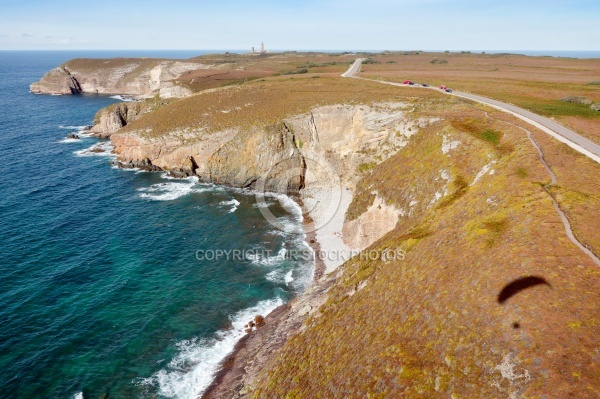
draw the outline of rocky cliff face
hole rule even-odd
[[[96,136],[102,138],[108,138],[114,133],[120,129],[138,118],[149,110],[149,106],[143,102],[123,102],[112,105],[101,110],[97,113],[94,119],[94,125],[90,131]]]
[[[354,186],[358,176],[355,172],[359,165],[386,159],[405,145],[412,134],[411,127],[416,129],[421,121],[415,121],[405,117],[402,105],[381,104],[372,107],[362,106],[331,106],[316,108],[309,114],[290,118],[277,125],[247,130],[234,129],[217,132],[207,132],[201,129],[174,132],[156,137],[137,131],[119,132],[111,136],[119,162],[127,163],[146,160],[165,170],[188,170],[190,158],[197,165],[195,172],[202,180],[239,187],[253,187],[262,175],[273,179],[267,188],[277,191],[297,191],[304,187],[306,171],[310,166],[316,153],[323,157],[337,169],[344,178],[344,184]],[[288,170],[294,170],[295,176],[286,175]],[[281,182],[288,178],[289,185]],[[118,121],[110,126],[118,126]]]
[[[319,244],[336,239],[351,249],[366,249],[320,280],[305,294],[266,318],[266,326],[248,335],[241,344],[242,348],[226,361],[215,385],[205,394],[209,398],[276,397],[477,397],[502,398],[539,397],[554,389],[557,397],[590,397],[598,391],[597,316],[599,272],[587,256],[565,238],[565,232],[544,184],[550,179],[534,147],[511,119],[475,105],[436,99],[419,102],[313,106],[310,111],[263,126],[224,128],[213,132],[203,121],[210,113],[199,113],[197,103],[188,109],[195,121],[185,128],[159,127],[163,117],[173,115],[174,108],[165,108],[148,124],[143,117],[111,135],[119,161],[126,166],[139,166],[149,170],[168,170],[183,176],[197,175],[201,180],[253,189],[267,175],[266,190],[299,193],[306,206],[314,192],[317,203],[334,183],[318,164],[324,161],[336,171],[341,188],[351,199],[339,203],[344,217],[337,229],[316,231]],[[231,107],[218,104],[210,112],[237,121]],[[511,292],[530,276],[547,282]],[[388,259],[381,254],[401,249],[406,256]],[[507,290],[511,299],[500,299]]]
[[[330,162],[340,162],[346,184],[356,182],[354,199],[348,210],[344,236],[377,257],[356,256],[315,285],[309,292],[266,319],[265,331],[252,332],[229,359],[204,398],[268,398],[291,397],[361,398],[365,397],[458,398],[594,397],[598,391],[597,310],[599,271],[591,259],[566,239],[564,228],[543,185],[551,179],[522,130],[493,111],[457,107],[429,126],[435,118],[424,119],[420,130],[408,124],[410,111],[343,106],[313,110],[313,115],[294,118],[295,137],[306,142],[298,146],[305,157],[319,142]],[[385,250],[403,248],[405,256],[392,259],[380,256]],[[532,279],[542,283],[528,285]]]
[[[41,94],[74,94],[81,93],[104,94],[119,94],[143,98],[147,98],[159,94],[162,98],[185,97],[192,94],[190,89],[178,85],[173,81],[182,74],[191,71],[211,68],[211,66],[192,61],[177,61],[154,59],[77,59],[68,62],[61,66],[47,73],[39,82],[33,83],[30,87],[31,92]]]
[[[69,94],[77,94],[83,92],[78,80],[74,77],[66,66],[62,66],[54,69],[47,73],[39,82],[35,83],[30,86],[30,92],[38,94],[58,94],[62,95]]]

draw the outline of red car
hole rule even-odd
[[[403,82],[405,83],[404,84],[408,85],[412,84],[412,82],[408,80],[407,80]]]
[[[444,85],[443,85],[441,86],[440,87],[441,90],[445,90],[448,88]]]

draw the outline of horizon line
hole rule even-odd
[[[524,49],[434,49],[274,49],[266,51],[267,53],[284,52],[403,52],[470,52],[500,52],[529,51],[540,52],[549,51],[572,52],[600,52],[600,49],[597,50],[591,49]],[[163,49],[159,48],[155,49],[141,48],[115,49],[107,48],[99,48],[91,49],[87,48],[61,49],[56,48],[48,49],[39,48],[35,49],[16,49],[0,48],[0,51],[246,51],[250,52],[250,50],[237,48],[230,48],[194,49]]]

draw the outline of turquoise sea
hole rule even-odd
[[[314,267],[311,261],[286,259],[285,252],[306,248],[303,234],[287,234],[273,228],[261,215],[252,193],[197,183],[194,179],[174,180],[161,173],[119,170],[108,164],[112,157],[87,151],[93,146],[107,143],[90,137],[68,141],[65,136],[90,124],[97,110],[119,100],[100,96],[47,96],[30,94],[27,87],[49,70],[75,57],[152,56],[188,58],[200,52],[0,52],[0,371],[0,398],[99,398],[106,393],[109,398],[195,398],[209,382],[220,361],[243,334],[242,326],[256,315],[265,314],[298,294],[310,283]],[[294,230],[301,232],[301,215],[296,204],[282,196],[270,197],[271,211],[285,219]],[[197,251],[234,250],[246,251],[243,258],[198,259]]]

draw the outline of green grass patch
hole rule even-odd
[[[502,133],[489,129],[477,134],[478,138],[479,138],[485,141],[489,142],[494,145],[498,145],[500,142],[502,135]]]
[[[517,168],[516,173],[517,176],[521,178],[526,178],[528,176],[528,172],[525,168],[521,167],[519,168]]]
[[[302,69],[298,69],[290,71],[285,71],[280,74],[282,75],[291,75],[300,74],[304,74],[308,72],[308,69],[304,68],[300,68]]]
[[[438,208],[441,209],[446,207],[452,204],[466,193],[469,185],[467,181],[461,176],[457,176],[455,180],[451,184],[453,189],[452,193],[442,199],[439,203]]]
[[[545,103],[534,103],[530,102],[519,104],[533,112],[546,116],[572,116],[588,118],[599,118],[600,114],[592,109],[591,109],[589,105],[558,101],[553,101]]]
[[[367,163],[361,163],[358,167],[358,171],[362,173],[368,172],[369,171],[373,169],[377,164],[376,162],[371,162]]]

